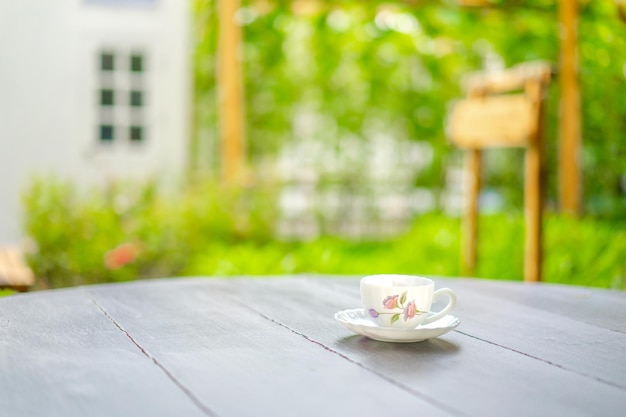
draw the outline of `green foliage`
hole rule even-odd
[[[192,186],[180,193],[159,193],[154,184],[112,184],[104,190],[80,191],[66,182],[55,180],[35,180],[25,193],[23,200],[26,214],[25,231],[34,241],[36,249],[28,258],[36,276],[44,278],[43,287],[57,287],[175,275],[185,266],[192,251],[216,241],[231,245],[243,241],[267,242],[270,238],[273,221],[273,198],[269,197],[270,190],[261,190],[254,193],[244,189],[227,189],[213,184]]]
[[[223,188],[214,184],[193,186],[172,196],[157,191],[153,184],[136,185],[112,185],[104,191],[80,192],[63,181],[33,181],[24,198],[26,209],[26,230],[36,244],[37,250],[29,256],[29,262],[38,277],[45,277],[44,286],[55,287],[156,277],[191,275],[225,276],[234,275],[270,275],[311,273],[362,275],[380,273],[398,273],[443,276],[460,276],[460,220],[433,213],[418,217],[410,230],[394,239],[383,241],[360,242],[324,236],[308,242],[284,242],[273,240],[273,225],[276,219],[274,191],[270,188],[236,190]],[[626,249],[626,230],[618,223],[590,219],[576,220],[568,217],[548,216],[545,226],[545,281],[550,282],[625,289],[626,285],[626,266],[622,260]],[[496,279],[521,280],[523,273],[523,218],[518,214],[481,216],[478,276]],[[114,268],[107,266],[107,255],[129,242],[138,250]]]
[[[363,275],[381,273],[394,273],[445,276],[459,276],[460,248],[460,220],[437,214],[430,214],[419,217],[410,231],[394,240],[379,242],[357,242],[325,237],[310,242],[298,243],[274,242],[266,244],[216,245],[194,254],[184,273],[188,275],[274,275],[298,273],[313,273]],[[546,221],[544,278],[546,282],[622,289],[626,289],[626,266],[622,261],[626,248],[626,230],[616,231],[612,223],[588,219],[580,221],[566,217],[549,216]],[[499,215],[481,216],[480,227],[478,277],[494,279],[523,280],[523,260],[524,224],[521,215]]]
[[[486,8],[461,7],[455,1],[334,1],[300,2],[269,0],[246,2],[240,14],[244,35],[243,53],[246,96],[246,127],[250,156],[253,161],[273,156],[284,142],[298,139],[302,134],[295,121],[303,113],[315,114],[314,125],[305,132],[330,146],[339,147],[345,137],[355,137],[365,140],[381,130],[396,138],[427,141],[435,152],[432,164],[415,178],[416,184],[437,189],[442,188],[445,169],[453,151],[448,145],[443,130],[447,102],[460,96],[460,78],[469,71],[480,70],[489,62],[508,66],[527,61],[541,59],[552,63],[558,73],[550,92],[547,130],[549,203],[555,206],[557,199],[558,76],[559,46],[558,2],[554,0],[528,0],[521,2],[491,0]],[[626,124],[626,82],[625,78],[626,26],[617,16],[614,0],[580,1],[579,46],[583,140],[582,161],[584,201],[588,212],[598,216],[626,218],[626,142],[622,137]],[[196,107],[196,143],[199,148],[216,145],[215,53],[219,23],[215,11],[215,0],[195,0],[197,46],[195,51]],[[523,152],[495,151],[487,158],[486,183],[505,196],[510,207],[520,207],[523,159]],[[201,159],[208,161],[216,152],[198,152]]]
[[[581,222],[568,218],[551,218],[546,233],[546,250],[548,254],[544,272],[551,282],[569,284],[574,276],[578,285],[597,286],[626,289],[626,264],[623,259],[626,252],[626,231],[621,221],[609,223],[589,218]]]
[[[419,219],[412,230],[405,235],[389,241],[358,242],[325,236],[310,242],[273,242],[266,244],[244,244],[233,246],[216,244],[195,255],[183,273],[187,275],[267,275],[291,273],[363,274],[385,273],[402,273],[440,275],[458,275],[459,243],[458,235],[460,226],[459,221],[436,215],[429,215]]]
[[[584,188],[586,204],[589,213],[597,216],[626,218],[626,142],[623,135],[626,130],[626,58],[626,24],[617,18],[615,1],[591,1],[586,4],[580,23],[580,78],[582,90],[583,134],[584,147],[581,159],[584,175]]]

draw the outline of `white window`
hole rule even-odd
[[[102,144],[110,144],[127,142],[138,144],[145,142],[147,138],[145,125],[147,100],[146,79],[147,62],[145,53],[135,51],[131,52],[109,49],[100,51],[98,59],[99,84],[97,94],[98,116],[97,139]]]

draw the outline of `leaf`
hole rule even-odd
[[[392,324],[399,320],[400,316],[400,314],[398,313],[396,314],[394,314],[391,318],[391,324]]]
[[[407,297],[407,291],[406,291],[401,295],[400,300],[400,306],[403,306],[406,301]]]

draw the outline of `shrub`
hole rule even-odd
[[[176,193],[160,193],[154,183],[136,184],[113,183],[104,189],[78,190],[68,182],[36,179],[25,193],[23,199],[26,214],[25,231],[34,241],[35,251],[29,255],[29,261],[36,275],[42,278],[42,287],[58,287],[105,282],[113,282],[175,275],[185,267],[192,252],[218,241],[226,245],[249,240],[263,242],[270,240],[273,208],[273,198],[267,198],[268,191],[254,192],[245,189],[233,190],[213,185],[193,186]]]
[[[210,182],[199,183],[173,195],[162,195],[151,182],[142,186],[114,184],[103,190],[80,192],[66,182],[36,180],[25,194],[26,230],[35,242],[36,251],[30,255],[29,261],[37,276],[44,278],[42,286],[55,287],[156,277],[195,275],[215,276],[314,273],[361,275],[379,273],[399,273],[444,276],[459,276],[461,229],[460,220],[435,213],[418,216],[410,230],[394,239],[364,242],[325,236],[306,242],[287,242],[274,240],[273,229],[276,219],[275,192],[271,188],[227,189]],[[626,248],[626,230],[618,223],[589,218],[577,219],[548,214],[545,223],[545,248],[544,281],[549,282],[624,289],[626,285],[626,264],[622,261]],[[480,220],[478,277],[496,279],[521,280],[523,276],[524,218],[518,213],[483,215]]]

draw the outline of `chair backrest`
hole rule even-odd
[[[500,72],[481,72],[468,75],[463,82],[466,98],[451,103],[446,124],[446,133],[454,145],[467,150],[467,177],[468,201],[464,224],[464,236],[462,268],[465,273],[474,274],[476,265],[478,196],[480,188],[481,151],[486,148],[497,147],[522,147],[526,149],[525,184],[525,212],[526,224],[524,280],[529,281],[541,281],[542,247],[542,224],[544,160],[542,138],[544,123],[545,98],[552,74],[551,66],[545,62],[533,62],[518,65]]]

